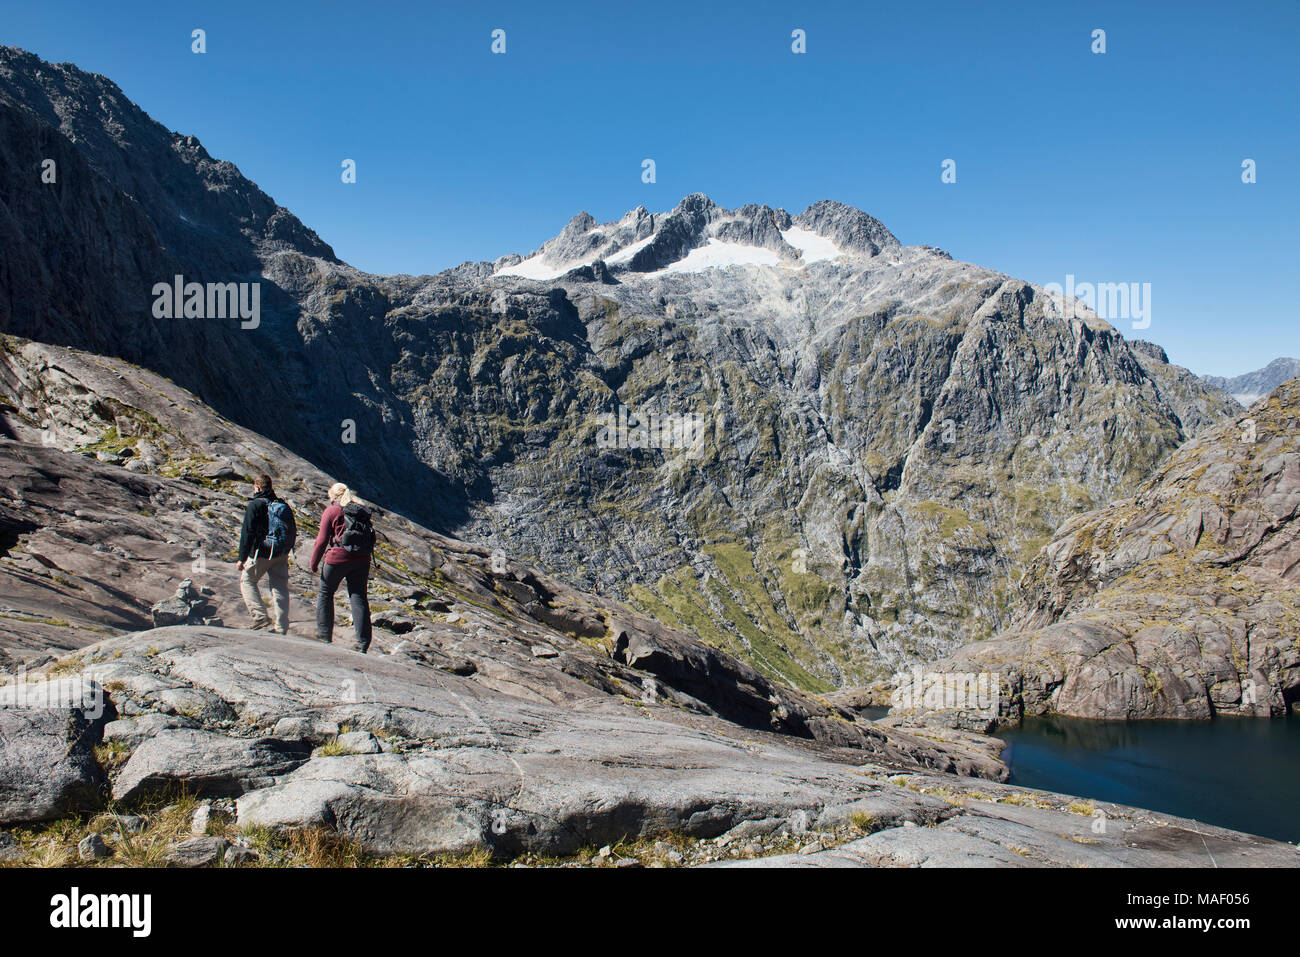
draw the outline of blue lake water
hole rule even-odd
[[[1010,783],[1156,810],[1290,842],[1300,841],[1300,716],[1273,719],[1222,718],[1211,721],[1152,721],[1126,722],[1055,718],[1027,719],[1021,726],[997,731],[1009,744],[1002,756],[1011,769]]]

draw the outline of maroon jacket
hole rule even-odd
[[[310,567],[312,574],[317,571],[322,559],[328,564],[355,564],[368,563],[370,559],[368,554],[358,558],[355,554],[341,547],[330,545],[342,536],[345,524],[345,520],[342,507],[336,504],[330,504],[323,512],[319,530],[312,552]]]

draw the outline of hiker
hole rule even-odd
[[[255,630],[266,629],[283,634],[288,634],[289,598],[289,557],[296,540],[296,523],[290,506],[275,496],[270,475],[260,473],[253,482],[254,496],[247,504],[241,530],[237,567],[240,573],[240,590]],[[274,624],[269,618],[257,583],[266,575],[275,616]]]
[[[314,574],[320,567],[320,582],[316,608],[316,638],[331,644],[334,624],[334,595],[340,583],[345,581],[349,597],[355,636],[353,650],[366,654],[371,641],[371,622],[367,591],[371,560],[375,540],[370,511],[360,504],[353,492],[343,483],[336,483],[328,490],[329,504],[323,512],[309,567]]]

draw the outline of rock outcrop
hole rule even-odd
[[[174,596],[154,604],[150,609],[150,613],[154,627],[163,627],[177,625],[221,624],[220,620],[209,616],[213,610],[205,595],[194,588],[191,580],[187,579],[180,583]]]
[[[710,865],[726,867],[838,868],[887,867],[952,868],[985,867],[1012,868],[1056,867],[1083,868],[1293,867],[1299,853],[1293,845],[1261,839],[1194,821],[1103,802],[1087,802],[1054,793],[921,775],[905,778],[908,787],[921,794],[941,794],[961,810],[924,827],[909,818],[854,840],[827,847],[809,843],[797,853]]]
[[[1134,497],[1068,521],[1034,561],[1025,583],[1027,612],[1017,625],[993,640],[971,644],[935,667],[939,671],[1000,673],[1003,683],[1003,719],[1048,712],[1095,718],[1206,718],[1218,715],[1281,716],[1300,698],[1300,454],[1300,379],[1292,379],[1246,412],[1198,437],[1172,455]]]
[[[107,779],[92,750],[99,741],[109,713],[104,704],[102,688],[92,682],[65,678],[53,678],[39,683],[0,685],[0,824],[17,824],[44,820],[100,807],[106,797]]]

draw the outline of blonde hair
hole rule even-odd
[[[328,493],[329,499],[336,502],[341,506],[345,506],[358,500],[350,488],[342,482],[338,482],[331,486]]]

